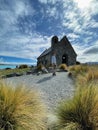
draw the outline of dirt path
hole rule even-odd
[[[36,75],[25,75],[23,76],[10,78],[6,79],[9,82],[10,81],[14,83],[14,84],[25,83],[27,86],[36,88],[37,89],[41,92],[43,100],[46,102],[46,106],[47,105],[49,110],[53,110],[58,103],[60,101],[65,98],[66,99],[71,98],[74,92],[74,84],[72,80],[68,77],[68,73],[66,72],[57,72],[57,74],[58,75],[54,76],[53,77],[51,73],[46,74],[42,74],[38,76]]]

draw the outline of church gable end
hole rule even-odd
[[[69,55],[73,55],[72,54],[76,56],[77,56],[77,55],[73,48],[71,44],[66,36],[65,36],[61,39],[61,43],[64,44],[65,44],[66,48],[65,46],[66,50],[67,52],[68,50]]]

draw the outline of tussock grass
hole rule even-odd
[[[37,70],[40,71],[42,70],[43,66],[43,64],[39,64],[37,67]]]
[[[70,66],[69,69],[69,71],[73,73],[76,78],[78,74],[83,74],[88,72],[89,71],[89,67],[86,65],[73,65],[75,66]]]
[[[59,67],[59,69],[66,70],[68,69],[67,65],[65,64],[61,64]]]
[[[97,84],[98,82],[98,66],[96,65],[90,65],[92,66],[86,65],[77,65],[69,67],[70,74],[71,72],[72,74],[72,75],[75,80],[76,86],[78,86],[78,84],[82,86],[83,85],[92,83]]]
[[[20,85],[16,87],[13,87],[13,85],[3,82],[5,81],[0,81],[0,129],[5,130],[44,130],[45,128],[44,120],[45,118],[45,110],[43,105],[41,101],[40,102],[40,97],[37,92],[30,89],[29,89],[23,85]]]
[[[86,77],[87,81],[96,80],[98,79],[98,70],[97,69],[95,70],[90,70],[86,75]]]
[[[97,84],[98,82],[98,70],[97,69],[95,70],[91,70],[93,69],[90,70],[86,73],[82,75],[80,74],[79,73],[76,79],[76,84],[79,85],[77,84],[83,85],[92,83]]]
[[[98,120],[98,85],[89,84],[91,85],[83,87],[78,88],[78,89],[75,94],[73,98],[74,99],[71,99],[67,101],[63,101],[60,105],[57,110],[57,118],[58,116],[60,126],[66,130],[66,125],[71,123],[76,124],[76,128],[80,130],[80,129],[83,130],[95,130],[96,126],[97,128]],[[72,126],[73,128],[73,125]]]

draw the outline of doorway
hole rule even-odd
[[[68,55],[66,54],[65,53],[62,57],[62,64],[64,64],[68,65]]]

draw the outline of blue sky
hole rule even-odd
[[[64,35],[66,35],[71,43],[77,54],[77,60],[81,62],[90,62],[88,61],[94,62],[98,61],[98,0],[0,0],[0,63],[7,63],[11,62],[16,63],[20,61],[21,62],[27,62],[32,63],[36,63],[36,59],[45,49],[50,47],[51,45],[51,38],[53,35],[57,35],[60,40]]]

